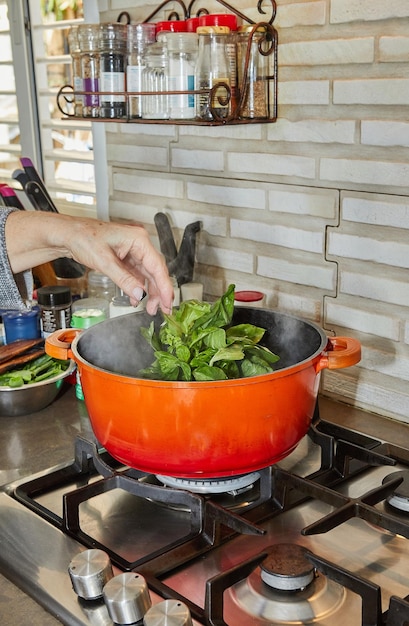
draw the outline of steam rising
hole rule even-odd
[[[140,327],[148,327],[152,320],[158,328],[162,321],[160,313],[153,318],[146,311],[141,311],[108,320],[92,327],[82,334],[77,344],[78,352],[85,360],[102,369],[132,377],[137,377],[138,370],[150,366],[154,358],[152,349],[140,333]],[[327,340],[324,332],[313,324],[292,316],[268,310],[237,307],[233,319],[233,324],[248,323],[265,328],[266,332],[261,343],[281,357],[274,369],[283,369],[294,365],[302,361],[310,359],[324,350]]]

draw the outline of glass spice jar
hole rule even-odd
[[[238,71],[239,83],[242,96],[239,117],[243,119],[264,119],[269,117],[269,57],[260,52],[264,42],[268,43],[266,40],[266,32],[264,27],[260,26],[253,32],[254,26],[244,26],[239,28],[237,43]],[[247,73],[245,75],[246,63],[248,57]]]
[[[142,99],[142,118],[147,119],[169,119],[169,97],[168,93],[163,93],[168,91],[168,58],[166,46],[163,42],[158,42],[147,47],[145,58],[146,66],[142,74],[143,92],[149,92],[149,95],[144,95]]]
[[[168,54],[168,85],[169,91],[180,92],[169,96],[170,119],[191,119],[196,117],[195,96],[184,92],[189,91],[194,91],[195,85],[195,67],[197,58],[198,44],[197,35],[194,33],[168,33],[165,38]]]
[[[74,116],[78,117],[82,117],[83,101],[83,96],[78,93],[83,91],[83,81],[81,67],[81,53],[78,35],[78,31],[79,27],[74,25],[71,28],[68,35],[68,39],[69,49],[72,61],[71,66],[72,80],[72,84],[74,91]]]
[[[128,24],[128,54],[126,72],[126,89],[129,93],[133,92],[136,93],[142,91],[142,74],[145,67],[145,63],[144,54],[148,45],[155,42],[155,33],[156,25],[151,23],[142,23],[138,24]],[[128,119],[142,118],[142,96],[138,95],[128,95]]]
[[[111,118],[119,119],[127,116],[125,91],[125,75],[127,55],[127,24],[118,23],[113,23],[101,24],[99,36],[100,64],[100,117],[105,118]],[[102,92],[111,92],[106,95]]]
[[[198,57],[195,74],[195,89],[203,92],[197,95],[196,106],[197,115],[201,120],[214,120],[213,110],[219,119],[228,118],[230,106],[230,92],[223,86],[217,87],[211,95],[209,91],[219,83],[225,83],[230,89],[230,66],[228,56],[227,44],[230,36],[230,28],[222,26],[202,26],[197,29],[199,37],[199,46]]]
[[[78,39],[80,50],[80,58],[83,89],[86,93],[83,97],[83,104],[82,113],[83,117],[90,117],[94,118],[99,117],[99,106],[100,102],[98,93],[99,89],[100,68],[99,45],[99,24],[82,24],[78,26]]]

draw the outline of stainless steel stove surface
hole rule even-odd
[[[153,607],[162,607],[164,599],[177,600],[178,615],[148,618],[139,624],[258,626],[281,624],[317,624],[323,626],[403,626],[409,625],[409,452],[404,441],[400,447],[319,419],[317,414],[314,425],[296,450],[278,465],[234,481],[196,481],[192,484],[166,477],[150,476],[118,465],[93,442],[78,437],[75,448],[75,459],[71,465],[56,467],[28,479],[8,485],[0,494],[0,571],[38,601],[65,625],[113,625],[105,600],[84,600],[75,593],[68,570],[75,556],[89,550],[102,550],[109,558],[115,578],[123,572],[134,572],[146,582]]]

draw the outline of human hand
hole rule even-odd
[[[76,218],[60,214],[37,211],[14,211],[8,215],[5,228],[7,252],[12,270],[15,274],[61,257],[72,258],[89,268],[96,270],[110,277],[130,298],[132,305],[137,305],[146,290],[148,296],[146,310],[153,315],[159,308],[167,314],[172,311],[173,290],[164,258],[154,247],[147,232],[142,226],[128,225],[85,218]]]
[[[155,314],[159,308],[166,313],[170,313],[172,309],[173,289],[168,273],[164,258],[154,247],[147,232],[143,227],[103,222],[95,220],[76,221],[74,226],[76,234],[70,246],[71,256],[81,263],[107,275],[130,297],[131,304],[135,306],[139,303],[146,290],[148,298],[146,308],[148,313]]]

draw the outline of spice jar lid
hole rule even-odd
[[[69,287],[61,286],[49,286],[47,287],[40,287],[37,291],[37,301],[39,305],[46,306],[52,306],[71,305],[71,291]]]
[[[200,17],[191,17],[193,18],[188,18],[186,21],[186,28],[187,32],[196,32],[196,31],[200,24],[199,21]]]
[[[225,26],[232,30],[237,30],[237,17],[232,14],[206,14],[199,17],[199,26]]]
[[[186,32],[187,28],[186,21],[178,20],[169,20],[167,21],[161,21],[156,24],[156,35],[162,32]]]
[[[197,34],[228,34],[231,32],[229,27],[225,26],[220,26],[214,25],[216,26],[199,26],[197,29]]]
[[[80,24],[78,27],[78,39],[81,52],[91,52],[95,51],[99,49],[99,34],[100,24]]]
[[[152,23],[139,23],[135,24],[127,24],[128,34],[128,49],[129,51],[142,49],[148,44],[155,42],[156,28],[156,24]]]
[[[99,47],[101,51],[106,50],[126,50],[127,42],[127,25],[117,22],[115,23],[104,23],[100,25],[99,40]]]

